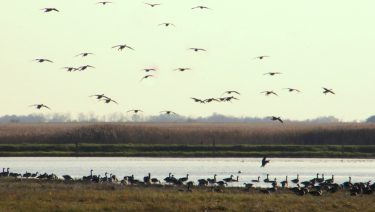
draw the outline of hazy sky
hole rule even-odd
[[[2,98],[1,114],[28,114],[36,111],[27,105],[39,103],[47,104],[57,113],[84,113],[93,112],[101,115],[138,108],[144,110],[148,115],[157,114],[162,110],[171,110],[186,116],[206,116],[215,112],[228,115],[261,117],[275,115],[290,119],[306,119],[320,116],[333,115],[344,120],[362,120],[375,114],[374,92],[375,62],[374,56],[375,44],[374,11],[375,1],[304,0],[264,1],[237,0],[233,1],[203,0],[159,0],[163,6],[152,8],[137,0],[114,0],[112,5],[98,5],[92,0],[13,0],[1,2],[0,13],[1,36],[0,43],[0,62]],[[218,97],[226,90],[239,90],[242,94],[239,102],[201,105],[193,102],[190,97],[204,98]],[[117,100],[120,104],[105,104],[87,96],[98,93],[103,93]],[[140,70],[147,67],[158,67],[157,78],[139,82],[145,74]],[[80,66],[90,64],[97,68],[86,71],[69,73],[60,68],[66,66]],[[110,48],[118,44],[128,44],[136,50],[119,52]],[[265,90],[274,90],[280,97],[265,97],[259,93]],[[39,9],[56,6],[61,13],[44,13]],[[337,95],[322,95],[322,86],[334,89]],[[209,50],[203,54],[186,50],[191,47],[200,47]],[[53,60],[53,64],[32,62],[36,58],[47,58]],[[284,87],[294,87],[303,91],[299,94],[287,93]],[[84,58],[74,57],[81,52],[94,52],[95,56]],[[175,67],[193,67],[191,72],[174,72]],[[190,10],[196,5],[206,5],[213,10]],[[163,22],[173,22],[177,27],[166,28],[157,25]],[[277,77],[263,76],[263,72],[283,72]],[[270,55],[270,58],[261,61],[252,59],[259,55]]]

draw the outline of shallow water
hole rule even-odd
[[[317,173],[324,174],[326,179],[330,178],[333,173],[335,176],[335,182],[340,183],[347,181],[350,175],[353,182],[363,182],[371,180],[375,181],[375,159],[309,159],[301,158],[297,159],[285,158],[270,158],[271,162],[264,168],[260,167],[260,158],[115,158],[111,157],[109,158],[93,157],[89,158],[57,157],[50,158],[46,157],[34,157],[30,158],[20,157],[8,157],[4,158],[0,158],[0,167],[10,167],[10,172],[23,173],[27,172],[54,173],[60,177],[66,173],[76,178],[89,175],[90,169],[94,169],[94,174],[104,176],[104,172],[113,173],[119,178],[134,174],[135,178],[141,180],[150,172],[152,176],[162,180],[171,172],[177,178],[184,177],[189,173],[189,180],[197,181],[202,178],[213,178],[213,174],[217,174],[217,181],[230,176],[230,175],[239,176],[239,182],[231,183],[230,186],[241,186],[260,176],[262,182],[268,172],[271,179],[277,178],[278,182],[284,180],[287,174],[290,180],[295,178],[298,173],[301,181],[308,180],[316,177]],[[260,183],[256,186],[268,186],[270,184]]]

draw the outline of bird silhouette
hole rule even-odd
[[[82,66],[78,68],[79,71],[83,71],[89,68],[96,68],[94,66],[88,65],[84,65],[86,66]]]
[[[208,51],[206,49],[200,48],[189,48],[189,50],[192,50],[196,52],[203,51]]]
[[[323,92],[325,95],[331,93],[331,94],[335,94],[335,92],[333,92],[333,89],[330,89],[323,87],[324,91]]]
[[[145,76],[140,80],[143,81],[145,79],[151,78],[156,76],[152,75],[147,75]]]
[[[298,92],[302,92],[300,90],[292,88],[283,88],[289,91],[290,92],[295,92],[293,91]]]
[[[261,167],[265,167],[266,165],[267,164],[271,161],[269,160],[265,160],[267,159],[266,156],[264,156],[261,162]]]
[[[258,56],[253,59],[257,59],[261,60],[265,58],[269,57],[271,56]]]
[[[198,6],[191,8],[192,9],[211,9],[211,8],[204,6]]]
[[[104,5],[113,3],[114,2],[106,1],[100,1],[102,2],[97,2],[97,4],[101,4]]]
[[[260,93],[264,93],[267,97],[268,96],[272,94],[278,96],[277,93],[276,93],[273,91],[264,91]]]
[[[150,7],[154,7],[159,6],[162,4],[154,3],[143,3],[150,6]]]
[[[176,115],[178,114],[172,111],[167,111],[169,110],[165,111],[161,111],[160,113],[167,115]]]
[[[40,63],[47,62],[52,63],[54,62],[48,59],[34,59],[34,61],[36,61]]]
[[[60,12],[58,9],[54,8],[44,8],[40,10],[44,10],[45,13],[56,11],[54,12]]]
[[[226,102],[231,102],[231,100],[239,100],[239,99],[233,96],[228,97],[220,98],[221,101]]]
[[[96,99],[100,99],[99,100],[103,98],[108,98],[104,95],[106,94],[95,94],[97,95],[92,95],[88,97],[96,97]]]
[[[197,98],[192,97],[190,98],[194,100],[194,102],[205,104],[205,101]]]
[[[191,70],[191,68],[176,68],[178,69],[174,69],[174,71],[178,71],[183,72],[189,70]]]
[[[103,99],[99,99],[102,100],[107,104],[111,103],[112,102],[118,104],[118,102],[108,97],[104,96],[105,99],[101,98]]]
[[[48,109],[51,110],[51,108],[46,105],[42,104],[33,104],[35,105],[30,105],[30,107],[34,107],[39,110],[43,108],[43,107]]]
[[[163,26],[167,27],[172,26],[176,26],[172,23],[167,22],[159,24],[159,26]]]
[[[143,111],[138,109],[135,109],[127,111],[127,113],[132,112],[135,114],[140,113],[138,112],[143,112]]]
[[[214,98],[209,98],[205,100],[204,101],[204,102],[209,103],[216,101],[216,102],[220,102],[218,99]]]
[[[226,91],[220,96],[223,96],[225,94],[232,95],[230,94],[234,93],[238,95],[239,95],[241,94],[237,91],[232,90],[230,91]]]
[[[121,45],[117,45],[112,47],[113,48],[118,48],[118,51],[121,51],[126,48],[133,50],[135,50],[133,48],[125,44]]]
[[[86,57],[90,55],[94,55],[94,53],[93,53],[83,52],[85,53],[81,53],[75,56],[78,57],[79,56]]]
[[[280,72],[269,72],[267,73],[262,74],[265,75],[270,75],[271,76],[283,74]]]
[[[269,117],[272,121],[279,121],[280,123],[284,123],[282,119],[280,118],[282,117],[278,117],[273,116]]]
[[[157,71],[157,69],[153,68],[146,68],[142,70],[146,72]]]
[[[70,67],[64,67],[61,69],[65,69],[69,72],[76,71],[78,70],[78,68]]]

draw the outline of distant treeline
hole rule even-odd
[[[152,144],[203,145],[207,146],[224,145],[339,145],[375,145],[375,125],[371,124],[349,124],[337,123],[333,124],[291,123],[280,124],[276,123],[160,123],[105,123],[87,124],[75,123],[53,124],[0,124],[0,144],[73,144],[77,145],[81,143],[90,144]]]

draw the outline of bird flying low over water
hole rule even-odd
[[[47,62],[53,63],[54,62],[48,59],[34,59],[34,61],[36,61],[40,63]]]
[[[85,53],[81,53],[75,56],[78,57],[79,56],[86,57],[90,55],[94,55],[94,53],[93,53],[83,52]]]
[[[60,12],[58,9],[54,8],[44,8],[40,10],[44,10],[45,13],[56,11],[54,12]]]
[[[194,102],[205,104],[205,101],[197,98],[192,97],[190,98],[194,100]]]
[[[263,158],[261,162],[261,167],[265,167],[266,165],[267,164],[271,161],[269,160],[265,160],[267,159],[266,156],[264,157]]]
[[[133,48],[125,44],[121,45],[117,45],[112,47],[113,48],[117,48],[119,52],[120,51],[121,51],[126,48],[133,50],[135,50]]]
[[[97,95],[92,95],[88,97],[96,97],[96,99],[100,99],[99,100],[103,98],[108,98],[104,95],[106,94],[95,94]]]
[[[172,111],[161,111],[160,113],[167,115],[176,115],[178,114]]]
[[[86,66],[82,66],[78,68],[79,71],[83,71],[89,68],[96,68],[94,66],[88,65],[84,65]]]
[[[178,71],[183,72],[189,70],[191,70],[191,68],[176,68],[178,69],[174,69],[174,71]]]
[[[229,95],[233,93],[238,94],[236,95],[240,95],[241,94],[237,91],[232,90],[230,91],[225,91],[222,95],[223,97],[224,94],[228,94]]]
[[[324,91],[323,92],[325,95],[331,93],[331,94],[335,94],[335,92],[333,92],[333,89],[324,88],[323,86]]]
[[[144,111],[138,109],[135,109],[127,111],[127,113],[132,112],[135,114],[142,112]]]
[[[269,72],[267,73],[262,74],[265,75],[270,75],[271,76],[283,74],[280,72]]]
[[[151,7],[159,6],[162,4],[156,3],[143,3],[150,6]]]
[[[43,107],[48,109],[51,110],[50,107],[46,106],[48,105],[40,104],[33,104],[35,105],[30,105],[30,107],[34,107],[39,110],[43,108]]]
[[[200,48],[190,48],[187,50],[192,50],[196,52],[203,51],[208,51],[206,49]]]
[[[273,91],[264,91],[260,93],[264,93],[267,97],[268,96],[272,94],[278,96],[277,93],[276,93]]]
[[[283,88],[289,91],[290,92],[295,92],[293,91],[298,92],[302,92],[300,90],[292,88]]]
[[[151,78],[156,76],[152,75],[147,75],[145,76],[140,80],[143,81],[145,79]]]
[[[197,6],[190,9],[212,9],[206,6]]]
[[[273,116],[269,117],[272,121],[279,121],[280,123],[284,123],[282,119],[280,118],[282,117],[278,117]]]
[[[102,2],[97,2],[97,4],[101,4],[104,5],[113,3],[114,2],[106,1],[100,1]]]
[[[261,60],[265,58],[269,57],[271,56],[258,56],[253,59],[257,59]]]
[[[167,23],[163,23],[159,24],[159,26],[163,26],[167,27],[172,26],[176,26],[172,23],[166,22]]]

